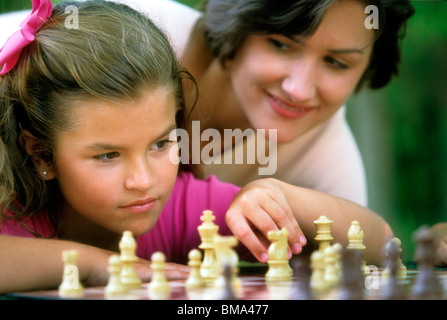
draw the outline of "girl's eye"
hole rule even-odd
[[[271,38],[268,39],[268,40],[274,47],[279,49],[282,50],[286,50],[290,48],[290,45],[281,41]]]
[[[336,69],[343,69],[341,70],[349,69],[349,66],[347,64],[343,63],[336,59],[332,57],[326,57],[325,60],[330,66]]]
[[[104,161],[110,161],[114,159],[119,157],[119,153],[117,152],[111,152],[109,153],[102,154],[94,157],[96,158],[96,159]]]
[[[162,140],[153,144],[153,149],[158,151],[162,151],[166,149],[169,145],[171,143],[175,141],[166,140]]]

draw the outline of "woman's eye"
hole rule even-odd
[[[349,69],[349,66],[347,64],[343,63],[336,59],[332,57],[326,57],[325,60],[331,67],[338,69]]]
[[[269,42],[276,48],[283,50],[286,50],[290,48],[290,44],[289,46],[287,43],[271,38],[269,38]]]

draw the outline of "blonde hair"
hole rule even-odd
[[[182,79],[186,76],[192,78],[179,64],[166,36],[147,17],[125,5],[106,1],[89,1],[85,2],[64,2],[54,6],[51,17],[36,34],[36,39],[22,53],[18,63],[11,71],[0,79],[0,203],[3,209],[9,209],[17,215],[29,215],[43,210],[56,211],[61,194],[56,180],[45,181],[41,179],[28,155],[20,143],[22,131],[27,130],[45,146],[38,154],[49,163],[53,161],[56,133],[70,128],[74,120],[67,116],[71,101],[91,98],[116,100],[137,98],[141,91],[151,86],[167,86],[176,95],[179,110],[178,117],[178,125],[182,126],[182,113],[184,106]],[[65,13],[65,9],[69,4],[78,7],[79,19],[78,28],[66,29],[65,22],[69,13]]]

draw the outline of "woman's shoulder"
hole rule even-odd
[[[171,42],[171,44],[179,58],[185,49],[191,32],[197,20],[202,15],[199,11],[176,1],[170,0],[133,0],[125,1],[121,0],[125,3],[137,10],[146,14],[162,30],[166,33]]]

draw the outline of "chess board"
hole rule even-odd
[[[144,282],[141,289],[131,290],[124,294],[108,297],[105,294],[105,287],[90,287],[84,289],[84,294],[82,298],[75,298],[82,300],[197,300],[222,300],[224,295],[224,289],[220,288],[216,288],[211,285],[204,288],[189,290],[185,290],[185,280],[175,280],[169,282],[170,290],[169,296],[152,296],[147,288],[148,284]],[[243,286],[238,290],[234,292],[237,300],[288,300],[293,299],[293,295],[295,288],[296,280],[289,282],[266,282],[264,275],[245,275],[240,277]],[[363,294],[363,300],[382,300],[381,295],[384,285],[384,280],[382,276],[382,269],[378,274],[365,277],[365,286]],[[61,299],[57,290],[46,290],[44,291],[8,293],[7,297],[11,299],[57,300]],[[411,289],[418,274],[418,270],[409,269],[404,280],[400,281],[405,291],[407,299],[411,299]],[[335,287],[321,292],[314,292],[314,300],[339,300],[339,286]],[[443,300],[447,300],[447,270],[436,270],[437,278],[443,288],[444,294]]]

